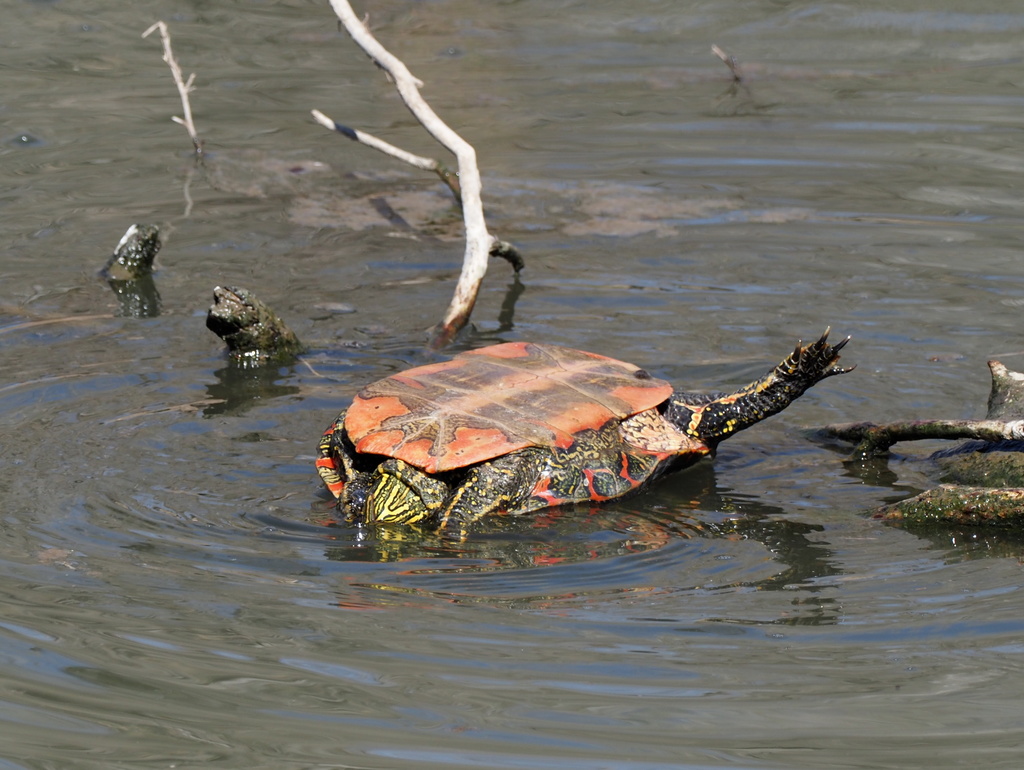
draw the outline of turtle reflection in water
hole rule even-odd
[[[463,353],[450,360],[398,373],[367,386],[325,432],[318,451],[317,469],[347,519],[362,523],[416,523],[458,535],[474,520],[493,512],[520,514],[562,504],[613,499],[635,491],[666,473],[692,465],[729,436],[783,410],[810,387],[828,377],[850,371],[836,366],[848,338],[833,346],[827,342],[828,330],[816,341],[797,348],[760,379],[733,393],[698,394],[678,390],[634,365],[591,353],[539,343],[512,342]]]

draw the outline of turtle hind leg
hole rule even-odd
[[[839,351],[848,343],[849,337],[834,345],[828,344],[829,328],[818,339],[809,344],[798,343],[794,351],[763,377],[739,390],[699,405],[685,402],[685,394],[673,394],[666,416],[684,431],[712,446],[731,435],[783,410],[815,384],[831,376],[847,373],[853,369],[835,366],[840,358]]]

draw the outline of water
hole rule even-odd
[[[872,520],[870,508],[930,484],[920,448],[906,447],[887,467],[845,465],[841,449],[807,441],[803,428],[843,420],[982,415],[991,356],[1020,369],[1020,177],[1024,15],[999,3],[815,3],[383,2],[368,9],[375,32],[426,82],[425,97],[479,149],[490,229],[521,247],[529,263],[518,287],[504,263],[493,264],[463,347],[532,338],[616,355],[697,390],[743,384],[825,325],[855,337],[844,357],[857,371],[820,385],[784,414],[727,442],[717,457],[630,501],[488,522],[457,547],[417,536],[382,539],[326,523],[326,503],[311,467],[316,438],[362,383],[426,359],[424,330],[441,317],[462,257],[459,232],[440,184],[315,126],[311,107],[419,153],[440,154],[320,2],[133,5],[14,0],[5,13],[0,121],[0,362],[0,586],[0,769],[159,768],[832,768],[1021,766],[1024,659],[1019,537],[972,532],[909,533]],[[312,348],[300,363],[257,374],[234,372],[202,322],[215,284],[243,284],[276,308]],[[162,310],[155,318],[120,317],[118,299],[95,274],[131,222],[158,222],[167,236],[156,279]],[[193,104],[210,159],[196,170],[185,131],[168,119],[181,111],[156,40],[139,38],[157,15],[169,22],[182,68],[198,73]],[[738,87],[709,49],[713,42],[737,56],[747,80]]]

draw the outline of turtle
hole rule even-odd
[[[118,317],[150,318],[158,316],[161,311],[162,301],[153,277],[154,261],[162,246],[159,229],[156,225],[134,224],[129,227],[99,274],[106,281],[119,301]]]
[[[635,365],[598,354],[545,343],[514,341],[463,352],[446,361],[399,372],[366,386],[326,430],[318,446],[316,469],[346,520],[358,524],[431,526],[463,537],[472,522],[490,513],[524,514],[555,505],[605,501],[641,490],[668,472],[679,470],[715,453],[717,445],[731,435],[777,413],[821,380],[853,370],[836,366],[848,338],[830,345],[827,331],[807,346],[800,342],[790,354],[759,379],[732,393],[695,393],[679,390]]]
[[[257,367],[270,362],[284,363],[290,361],[304,351],[304,347],[297,337],[278,315],[252,292],[242,287],[229,287],[215,286],[214,291],[214,301],[207,314],[206,326],[223,340],[228,347],[229,359],[243,368]]]

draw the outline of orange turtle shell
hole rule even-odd
[[[588,352],[539,343],[515,342],[496,345],[460,354],[449,361],[419,367],[387,377],[362,389],[345,416],[345,429],[358,452],[398,458],[430,474],[483,462],[530,446],[569,447],[581,430],[596,429],[652,408],[666,400],[674,390],[668,382],[654,378],[635,365]]]

